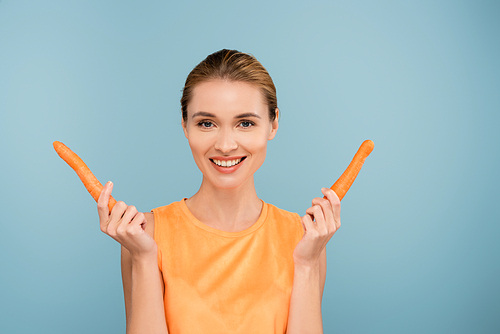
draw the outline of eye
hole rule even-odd
[[[240,126],[243,128],[248,128],[256,124],[254,122],[245,120],[245,121],[240,122]]]
[[[203,120],[199,122],[198,121],[197,125],[202,128],[210,128],[214,126],[214,125],[211,121],[207,120]]]

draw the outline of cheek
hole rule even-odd
[[[244,139],[240,141],[241,146],[243,146],[246,150],[255,155],[261,154],[265,154],[267,147],[268,142],[267,138],[266,138],[262,136],[251,136],[253,137],[244,138]]]
[[[190,147],[194,157],[196,161],[196,159],[200,158],[200,155],[202,155],[205,153],[209,146],[209,141],[205,138],[201,138],[198,136],[194,135],[190,135],[188,141]]]

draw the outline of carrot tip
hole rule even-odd
[[[366,140],[362,143],[362,147],[363,145],[369,152],[370,154],[373,151],[374,147],[374,142],[371,140]]]
[[[365,160],[368,156],[374,149],[374,145],[373,141],[369,140],[365,140],[361,145],[350,164],[338,180],[332,185],[331,189],[336,193],[341,201],[351,186],[358,174]]]

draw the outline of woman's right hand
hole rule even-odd
[[[154,240],[146,231],[147,220],[142,212],[138,212],[135,206],[128,206],[122,201],[117,202],[109,214],[108,204],[114,184],[110,181],[106,183],[100,194],[97,205],[101,231],[113,238],[129,251],[133,258],[145,256],[156,256],[157,252],[157,246]]]

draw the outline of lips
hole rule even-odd
[[[222,167],[226,167],[226,168],[234,166],[238,164],[246,158],[247,157],[243,157],[243,158],[234,159],[230,160],[226,160],[210,159],[212,162],[218,166]]]
[[[225,158],[223,159],[211,158],[209,159],[212,163],[216,170],[223,173],[231,173],[235,171],[240,167],[242,163],[246,158],[245,156],[240,158],[230,159]]]

